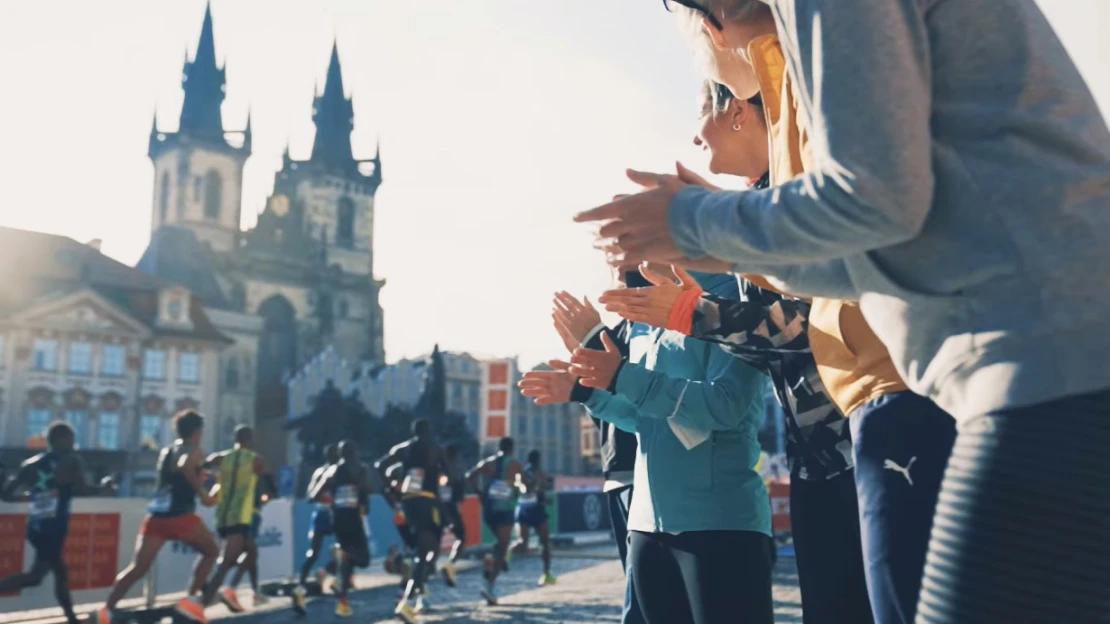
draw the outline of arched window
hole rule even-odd
[[[257,313],[264,319],[262,334],[259,339],[258,364],[256,380],[257,387],[262,388],[275,383],[280,383],[286,373],[292,371],[296,364],[296,324],[294,307],[282,295],[276,295],[269,298],[260,305]]]
[[[222,186],[222,178],[218,172],[214,170],[209,170],[204,177],[204,185],[205,189],[204,198],[204,214],[205,218],[214,220],[219,219],[221,212]]]
[[[160,195],[159,200],[159,205],[160,221],[164,224],[168,215],[170,184],[170,176],[168,172],[163,172],[161,178],[159,191]]]
[[[353,201],[349,197],[344,197],[339,200],[338,206],[336,240],[337,244],[344,247],[351,248],[354,246],[354,232],[355,210]]]

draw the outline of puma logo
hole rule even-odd
[[[916,456],[910,458],[908,463],[904,468],[892,460],[887,458],[884,462],[884,469],[895,471],[903,475],[911,487],[914,485],[910,474],[910,470],[913,464],[916,460]]]

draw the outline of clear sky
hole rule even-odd
[[[217,57],[226,63],[228,84],[223,110],[226,130],[240,130],[251,108],[255,151],[245,170],[244,227],[251,225],[270,191],[287,139],[294,158],[308,158],[314,131],[310,118],[314,85],[323,80],[333,37],[338,39],[345,83],[355,100],[354,154],[369,159],[380,136],[385,181],[377,196],[375,273],[388,281],[382,296],[388,359],[427,353],[433,345],[487,355],[520,355],[527,365],[560,353],[562,348],[550,327],[550,294],[560,288],[593,295],[610,279],[587,231],[569,221],[572,214],[630,188],[621,175],[625,167],[668,168],[677,158],[699,167],[704,158],[691,146],[698,75],[674,22],[657,0],[213,0]],[[145,151],[155,109],[163,129],[175,130],[181,103],[180,79],[185,50],[195,51],[205,0],[44,0],[0,3],[0,80],[6,94],[0,108],[0,171],[3,177],[0,225],[54,232],[84,241],[101,237],[105,253],[133,265],[149,239],[153,170]],[[1110,111],[1110,3],[1105,0],[1040,0],[1043,7],[1087,78],[1104,111]]]

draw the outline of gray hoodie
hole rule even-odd
[[[688,186],[677,194],[669,208],[670,230],[678,246],[691,258],[710,256],[733,262],[736,270],[774,276],[792,293],[860,301],[862,311],[912,390],[932,398],[958,418],[1110,388],[1110,133],[1078,71],[1033,0],[770,0],[812,148],[812,170],[781,186],[764,191],[714,192]]]

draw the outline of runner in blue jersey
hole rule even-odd
[[[538,583],[541,586],[556,584],[556,578],[551,572],[551,554],[546,507],[546,487],[547,475],[541,468],[541,456],[539,450],[532,450],[527,457],[527,463],[514,484],[519,493],[515,514],[515,518],[523,537],[529,528],[534,529],[540,541],[544,571]],[[526,538],[522,538],[526,545]]]
[[[68,572],[61,552],[68,532],[72,496],[114,494],[114,489],[107,478],[102,486],[86,485],[84,466],[74,449],[75,439],[74,430],[65,422],[55,422],[49,428],[47,434],[48,450],[24,462],[17,473],[0,491],[0,498],[6,501],[30,501],[25,537],[35,550],[35,557],[30,571],[12,575],[0,580],[0,594],[38,586],[48,572],[54,573],[56,598],[70,624],[77,624],[68,584]]]
[[[483,519],[497,539],[493,558],[487,557],[484,561],[484,577],[488,586],[480,591],[490,605],[498,604],[494,592],[494,583],[499,573],[507,568],[506,559],[514,520],[515,500],[513,485],[523,471],[522,463],[513,458],[514,443],[511,437],[503,437],[499,443],[499,452],[480,461],[466,476],[475,491],[481,492]],[[477,480],[478,475],[484,477],[485,487],[479,487]]]

